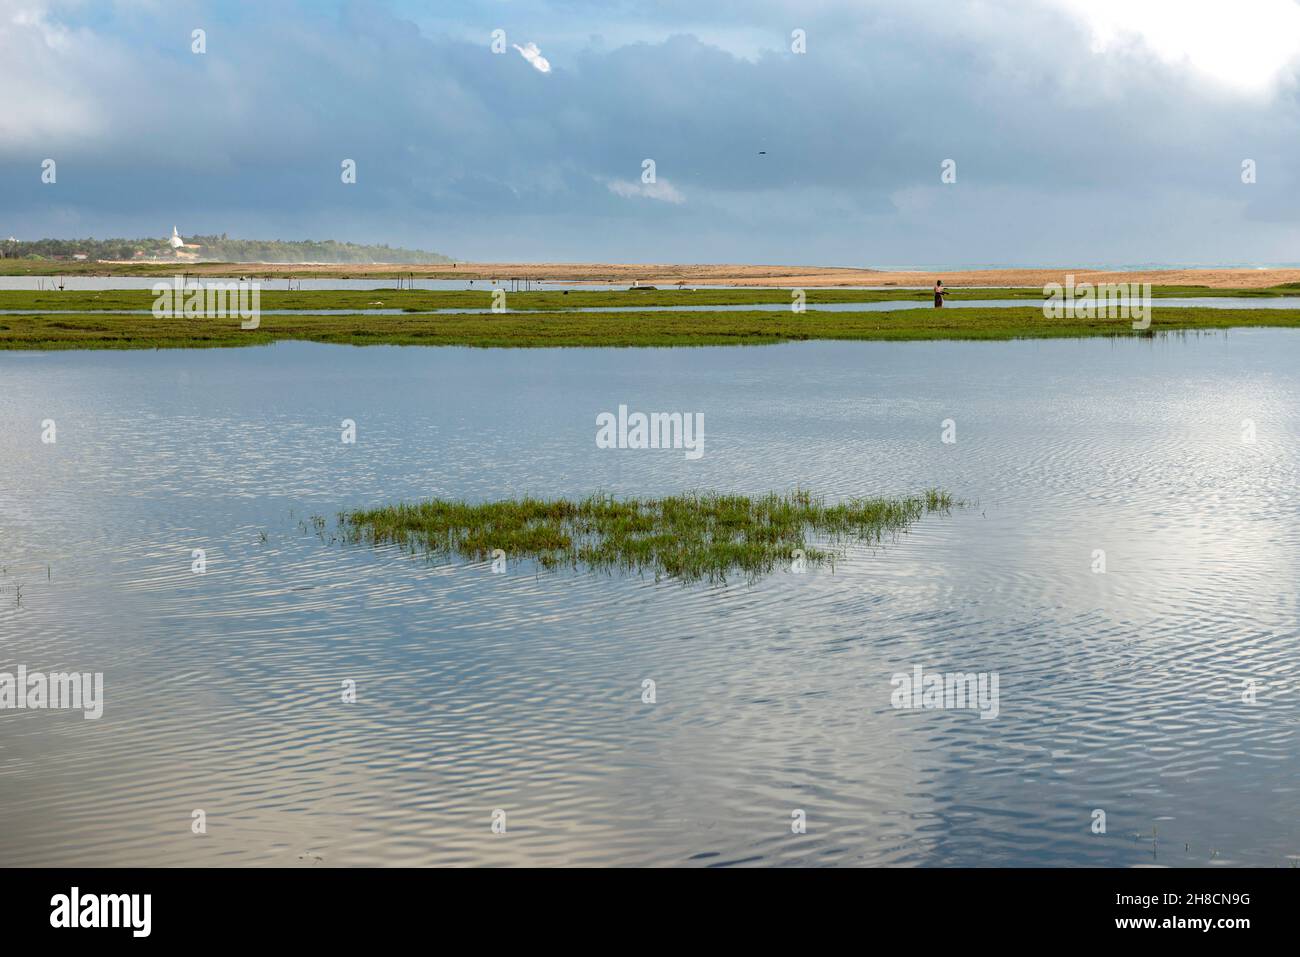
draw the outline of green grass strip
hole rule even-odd
[[[909,309],[874,312],[659,312],[406,315],[262,315],[259,329],[242,330],[238,319],[157,319],[150,315],[79,314],[65,315],[0,315],[0,350],[201,348],[263,345],[284,339],[356,345],[417,345],[491,347],[613,347],[753,345],[806,340],[1008,340],[1021,338],[1148,337],[1165,333],[1300,326],[1300,310],[1280,309],[1162,308],[1153,306],[1150,329],[1134,330],[1130,319],[1046,318],[1040,308]]]

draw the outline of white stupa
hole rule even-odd
[[[182,248],[185,244],[182,238],[180,237],[176,225],[173,228],[173,233],[169,241],[171,248],[176,249]]]

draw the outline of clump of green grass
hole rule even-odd
[[[563,567],[646,572],[690,582],[706,579],[719,583],[738,570],[753,579],[795,559],[799,551],[808,565],[832,565],[851,541],[873,544],[904,530],[928,512],[947,512],[956,504],[949,494],[938,490],[900,498],[854,498],[832,505],[804,490],[756,497],[701,491],[655,499],[620,499],[600,493],[581,500],[526,498],[476,504],[441,499],[340,513],[340,525],[346,542],[378,544],[394,543],[429,556],[485,561],[501,549],[509,560],[530,560],[547,569]],[[821,544],[808,544],[806,536],[814,536]]]

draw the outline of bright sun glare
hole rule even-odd
[[[1300,5],[1290,0],[1092,0],[1060,0],[1063,4],[1092,29],[1094,51],[1103,52],[1118,44],[1138,39],[1167,63],[1183,63],[1219,83],[1240,93],[1259,94],[1271,91],[1300,55]]]

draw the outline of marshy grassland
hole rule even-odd
[[[263,296],[261,321],[257,329],[242,330],[238,318],[157,318],[146,312],[126,314],[104,312],[64,313],[34,311],[0,315],[0,350],[197,348],[266,345],[283,339],[354,345],[404,345],[494,347],[656,347],[770,344],[806,340],[1005,340],[1027,338],[1140,337],[1176,332],[1300,326],[1300,310],[1278,309],[1152,308],[1150,328],[1135,331],[1129,318],[1047,318],[1038,307],[913,309],[866,312],[706,311],[557,312],[552,311],[462,314],[266,314],[273,307]]]
[[[343,540],[356,544],[394,544],[432,558],[484,561],[504,555],[506,561],[528,560],[547,570],[561,567],[648,572],[689,582],[704,580],[722,582],[737,571],[752,579],[800,557],[810,566],[832,565],[850,542],[879,543],[885,536],[900,533],[927,513],[948,513],[957,503],[945,492],[931,489],[919,495],[894,498],[856,498],[829,505],[809,492],[801,491],[755,497],[701,491],[659,498],[619,499],[602,493],[579,500],[526,498],[477,504],[439,499],[340,513],[339,522]],[[808,544],[806,536],[814,536],[821,545]]]
[[[603,308],[741,306],[748,304],[791,305],[792,297],[789,289],[611,290],[574,290],[506,292],[505,305],[509,311],[558,311]],[[494,303],[492,286],[469,290],[289,290],[264,287],[258,292],[261,310],[337,311],[382,309],[416,313],[438,310],[490,310]],[[101,290],[64,290],[36,291],[0,290],[0,312],[86,311],[127,310],[141,313],[150,312],[156,297],[150,289]],[[807,305],[904,301],[930,302],[930,294],[923,290],[881,290],[811,289],[805,292]],[[995,289],[969,291],[966,297],[1005,300],[1042,298],[1039,290]]]
[[[792,296],[789,288],[731,288],[723,289],[549,290],[505,293],[509,311],[555,311],[602,308],[736,306],[748,304],[791,304]],[[294,290],[276,289],[268,285],[258,293],[262,310],[363,310],[380,308],[414,312],[447,309],[481,310],[493,307],[492,286],[466,290]],[[0,290],[0,312],[85,311],[113,310],[150,311],[156,296],[150,289],[67,290]],[[808,306],[844,303],[931,302],[929,289],[871,289],[811,288],[804,291]],[[1152,298],[1269,298],[1300,295],[1300,285],[1253,289],[1229,289],[1187,286],[1153,286]],[[951,290],[950,300],[1042,300],[1041,288],[968,288]]]

